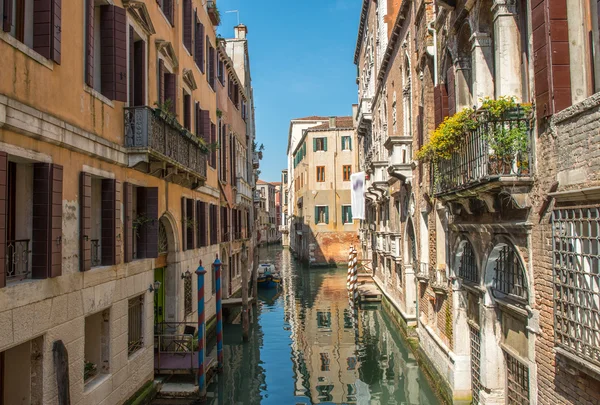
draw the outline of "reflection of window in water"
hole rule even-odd
[[[352,329],[353,327],[352,313],[351,312],[349,309],[345,309],[344,312],[344,328],[347,329]]]
[[[317,311],[317,324],[319,328],[330,328],[331,326],[331,314],[329,311],[325,312],[321,311]]]
[[[329,366],[330,362],[329,354],[327,353],[320,353],[321,367],[321,371],[328,371],[330,370]]]
[[[318,394],[318,396],[319,400],[324,401],[332,401],[333,399],[333,395],[332,397],[331,393],[333,390],[334,386],[332,385],[317,385],[316,387]]]
[[[347,358],[347,370],[355,370],[357,360],[355,356],[352,356]]]
[[[553,239],[553,260],[555,299],[555,341],[557,345],[587,361],[600,365],[600,351],[597,346],[600,341],[600,332],[597,327],[600,322],[600,206],[555,209],[552,219]]]

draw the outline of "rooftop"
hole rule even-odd
[[[353,128],[354,124],[353,123],[353,118],[350,116],[344,116],[342,117],[336,117],[335,116],[336,120],[335,128]],[[307,129],[308,131],[321,130],[325,130],[330,129],[329,119],[328,121],[324,123]]]

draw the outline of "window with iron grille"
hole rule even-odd
[[[143,347],[143,313],[144,295],[139,296],[129,300],[128,311],[128,354],[130,355],[137,351]]]
[[[504,245],[499,249],[495,263],[493,285],[494,296],[498,297],[497,293],[503,294],[521,300],[527,300],[528,296],[528,292],[524,269],[516,252],[510,245]]]
[[[553,238],[553,253],[555,342],[557,346],[600,367],[600,206],[555,209],[552,220]]]
[[[479,285],[479,274],[472,244],[468,241],[465,240],[459,270],[459,277],[466,281],[474,283]]]
[[[192,312],[192,278],[190,273],[190,276],[184,278],[184,310],[185,316],[190,315]]]
[[[528,367],[511,355],[505,352],[506,368],[506,397],[507,395],[506,401],[507,405],[530,405],[529,392],[529,372]]]
[[[478,405],[480,402],[480,392],[482,387],[480,380],[480,333],[479,329],[469,324],[470,336],[471,360],[471,375],[472,397],[471,405]]]

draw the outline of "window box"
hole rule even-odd
[[[216,26],[220,25],[220,13],[216,5],[216,1],[212,0],[208,0],[207,3],[207,8],[208,14],[212,24]]]

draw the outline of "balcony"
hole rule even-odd
[[[208,14],[212,24],[216,26],[220,25],[220,14],[218,8],[217,10],[216,1],[214,0],[208,0],[207,3],[207,8]]]
[[[428,283],[431,281],[432,277],[432,268],[429,263],[427,263],[421,262],[417,271],[415,275],[419,282],[420,283]]]
[[[396,259],[401,259],[401,244],[400,246],[401,239],[400,234],[390,234],[390,250],[391,256],[392,256]]]
[[[358,110],[356,120],[357,118],[357,131],[359,135],[365,134],[372,120],[372,98],[361,98]]]
[[[476,127],[465,134],[464,140],[458,146],[449,159],[438,161],[432,172],[436,173],[432,181],[434,194],[442,200],[447,201],[472,197],[480,197],[492,191],[496,194],[503,191],[512,196],[516,203],[520,206],[521,198],[517,198],[527,192],[532,183],[531,174],[531,141],[532,133],[530,123],[530,117],[520,108],[506,113],[502,119],[492,119],[487,112],[478,112],[476,117],[477,123]],[[493,205],[487,200],[488,207],[493,213]],[[516,142],[511,140],[516,138],[521,140]]]
[[[371,194],[376,195],[378,200],[383,197],[387,193],[388,189],[388,182],[387,161],[378,161],[372,163],[373,172],[371,180],[370,185],[367,189]]]
[[[410,182],[412,175],[412,138],[403,136],[390,136],[386,141],[384,145],[389,152],[389,160],[387,170],[391,181],[395,177],[404,183]]]
[[[430,284],[435,294],[442,295],[446,295],[448,291],[449,286],[448,279],[446,273],[446,268],[440,269],[431,269],[431,282]]]
[[[207,149],[197,137],[181,127],[175,122],[161,116],[148,106],[125,108],[125,146],[128,150],[129,160],[129,166],[179,185],[190,188],[197,188],[206,180],[207,166]]]
[[[245,181],[243,177],[238,176],[236,179],[236,205],[245,204],[251,204],[253,199],[252,196],[252,189],[249,183]]]

